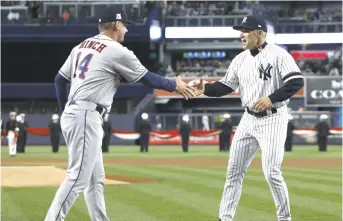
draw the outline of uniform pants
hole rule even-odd
[[[230,134],[225,133],[221,133],[219,139],[220,139],[219,142],[220,143],[219,148],[220,151],[229,151],[230,147]]]
[[[66,106],[65,110],[61,117],[61,129],[68,148],[68,166],[66,176],[58,190],[50,207],[46,216],[45,221],[64,221],[66,216],[81,192],[83,192],[87,207],[90,215],[91,221],[109,221],[106,214],[104,194],[104,187],[105,175],[101,145],[104,132],[102,128],[102,119],[99,113],[95,111],[96,105],[88,102],[79,102],[78,104]]]
[[[291,221],[289,196],[287,186],[282,176],[281,167],[284,155],[284,146],[286,137],[288,120],[287,105],[277,109],[277,113],[269,115],[265,117],[258,118],[245,112],[239,124],[232,142],[227,170],[227,175],[220,205],[219,218],[223,221],[233,221],[238,203],[240,199],[244,175],[245,175],[251,162],[259,148],[261,148],[262,156],[262,167],[265,179],[268,183],[271,194],[275,204],[277,219],[279,221]],[[253,195],[251,199],[254,200]]]
[[[60,140],[60,136],[58,135],[52,135],[51,138],[52,152],[57,153],[59,150]]]
[[[109,145],[110,139],[110,135],[105,135],[102,142],[102,152],[109,152]]]
[[[182,138],[182,148],[183,152],[188,152],[189,140],[190,136],[186,135],[187,136],[183,135]]]
[[[148,148],[149,136],[148,134],[142,134],[140,138],[140,152],[148,152]]]
[[[317,141],[318,143],[319,151],[323,152],[327,151],[327,136],[318,136],[318,141]]]
[[[15,134],[16,133],[12,131],[8,131],[8,135],[7,137],[8,141],[9,153],[10,156],[15,156],[17,151],[17,142],[16,144],[17,139]]]
[[[286,137],[285,146],[285,151],[287,151],[291,152],[292,151],[292,147],[293,141],[292,142],[293,137],[292,136],[288,136]]]

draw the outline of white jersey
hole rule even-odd
[[[61,75],[71,82],[71,86],[68,101],[79,100],[91,102],[100,105],[110,111],[113,99],[120,82],[122,76],[130,83],[135,83],[148,71],[140,62],[133,52],[105,35],[100,34],[85,40],[75,47],[73,49],[64,64],[59,71]]]
[[[300,70],[293,58],[286,50],[276,45],[270,45],[268,44],[263,47],[258,48],[259,52],[257,55],[253,56],[249,50],[246,50],[237,55],[233,60],[227,71],[225,76],[219,81],[222,83],[230,87],[234,90],[238,89],[241,96],[242,106],[252,108],[257,100],[262,97],[266,97],[268,96],[281,87],[288,81],[295,78],[303,78]],[[274,103],[273,107],[277,108],[289,103],[289,99],[284,101]]]

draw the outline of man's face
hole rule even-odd
[[[258,31],[249,29],[242,29],[241,32],[240,37],[242,44],[243,50],[248,49],[250,50],[256,47],[258,40]]]

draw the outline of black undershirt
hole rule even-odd
[[[280,88],[275,91],[270,95],[268,96],[270,99],[272,103],[281,102],[288,99],[298,92],[303,86],[304,82],[303,78],[296,78],[288,81]],[[235,90],[232,89],[232,88],[218,81],[217,81],[213,83],[209,83],[205,84],[205,90],[204,95],[211,97],[221,97],[227,95]]]

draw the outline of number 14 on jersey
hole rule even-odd
[[[93,54],[91,53],[87,54],[81,61],[79,64],[79,62],[82,52],[79,52],[77,55],[75,66],[74,75],[74,79],[77,75],[77,72],[80,71],[81,71],[78,75],[79,78],[83,80],[85,79],[85,76],[88,71],[88,66],[93,56]]]

